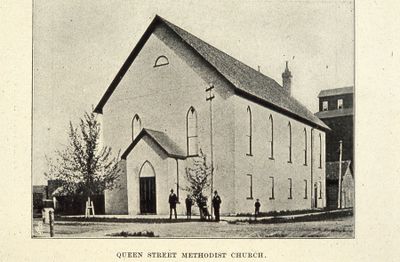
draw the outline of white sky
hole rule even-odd
[[[264,74],[273,78],[280,83],[285,60],[289,60],[289,67],[292,73],[292,94],[313,112],[319,110],[317,97],[319,90],[354,85],[354,14],[352,1],[255,1],[165,1],[114,1],[104,0],[90,1],[34,0],[34,78],[33,177],[33,184],[45,184],[43,173],[46,169],[45,154],[51,156],[54,151],[66,143],[68,120],[76,121],[84,112],[97,104],[106,89],[137,42],[153,18],[157,14],[257,70],[258,64]]]

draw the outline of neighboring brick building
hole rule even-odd
[[[205,99],[211,95],[204,91],[213,85],[212,115],[213,119],[214,187],[222,198],[221,212],[225,214],[253,212],[255,198],[259,198],[262,204],[262,211],[307,209],[325,207],[325,131],[330,129],[291,95],[291,74],[287,65],[283,76],[283,87],[274,80],[251,68],[160,17],[156,16],[114,79],[94,110],[102,117],[103,142],[114,150],[123,152],[120,164],[123,171],[120,189],[105,192],[105,213],[124,214],[152,213],[165,214],[169,213],[168,200],[169,191],[172,187],[179,194],[182,203],[186,192],[182,191],[185,186],[185,168],[201,149],[210,160],[210,102]],[[184,203],[178,206],[178,213],[184,213]]]
[[[331,128],[332,132],[327,132],[326,139],[326,158],[327,162],[332,161],[339,161],[339,141],[343,140],[343,153],[342,160],[350,160],[354,166],[354,112],[353,107],[354,87],[345,87],[341,88],[323,90],[318,94],[319,102],[319,111],[315,115]]]

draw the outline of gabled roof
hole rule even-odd
[[[350,87],[346,87],[331,89],[321,90],[318,96],[319,97],[324,97],[340,95],[349,94],[354,94],[354,86],[348,86]]]
[[[174,158],[181,159],[185,159],[186,155],[184,151],[166,134],[162,132],[143,128],[141,132],[139,134],[134,140],[128,147],[122,155],[121,158],[126,160],[127,157],[132,150],[141,139],[145,136],[149,137],[167,156]]]
[[[315,117],[316,116],[321,119],[333,118],[338,117],[348,116],[352,116],[354,115],[354,111],[353,108],[343,108],[341,109],[322,111],[315,113]]]
[[[186,31],[164,19],[158,16],[156,16],[151,23],[142,37],[139,41],[111,84],[95,109],[95,112],[102,113],[103,107],[134,60],[157,25],[162,24],[166,26],[174,32],[182,41],[188,45],[216,70],[219,74],[230,82],[235,88],[236,94],[243,96],[270,107],[280,112],[291,116],[318,128],[329,130],[331,129],[326,125],[304,106],[285,91],[281,85],[271,78],[268,77],[212,46]]]
[[[339,161],[336,161],[332,162],[327,162],[326,165],[326,179],[329,180],[338,180],[339,178]],[[346,172],[350,167],[351,161],[349,160],[345,160],[347,161],[342,161],[342,176],[344,176]]]

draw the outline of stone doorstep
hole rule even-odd
[[[337,213],[352,210],[352,208],[345,208],[338,210],[333,210],[317,212],[299,214],[289,215],[270,216],[264,217],[258,217],[257,220],[269,220],[275,218],[296,218],[308,216],[312,216],[331,213]],[[122,219],[120,220],[127,219],[167,219],[170,217],[167,215],[95,215],[94,218],[103,218]],[[238,221],[243,220],[254,219],[254,216],[221,216],[221,220],[230,221]],[[68,218],[83,218],[85,215],[72,215],[70,216],[61,216]],[[178,219],[186,220],[186,215],[178,215]],[[201,217],[197,215],[192,215],[192,219],[198,219]]]

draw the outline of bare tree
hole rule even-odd
[[[61,185],[59,193],[70,196],[82,196],[87,197],[89,202],[91,196],[103,194],[105,190],[109,190],[118,187],[117,182],[120,171],[118,164],[118,157],[112,157],[112,151],[110,147],[104,147],[100,148],[99,142],[100,136],[100,124],[96,118],[96,116],[93,112],[89,113],[85,112],[84,116],[80,120],[79,127],[74,127],[71,121],[69,124],[69,143],[63,150],[56,150],[54,158],[46,157],[48,164],[48,170],[45,174],[47,178],[57,180]]]
[[[192,158],[192,162],[185,170],[186,178],[188,185],[185,190],[188,191],[191,196],[197,204],[199,208],[201,218],[202,220],[204,215],[202,208],[206,203],[207,199],[205,191],[209,188],[210,184],[209,178],[211,174],[211,168],[207,164],[207,159],[205,155],[200,148],[200,153],[198,157]]]

